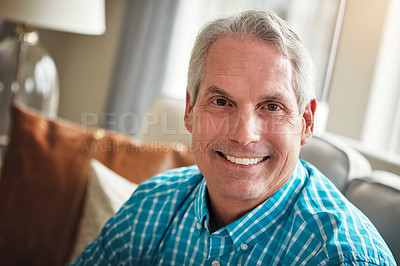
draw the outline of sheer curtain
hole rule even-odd
[[[103,127],[130,135],[134,135],[137,133],[143,113],[147,110],[149,104],[154,97],[160,91],[164,77],[166,62],[166,54],[169,48],[171,35],[174,23],[179,0],[148,0],[144,1],[140,0],[126,0],[126,5],[121,32],[121,36],[118,53],[114,69],[114,73],[110,86],[108,101],[102,123]]]
[[[381,42],[380,50],[377,56],[377,61],[369,98],[361,139],[363,143],[372,148],[390,151],[394,153],[400,154],[400,16],[398,15],[400,11],[400,0],[391,0],[388,9],[383,36]]]

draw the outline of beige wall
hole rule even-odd
[[[338,50],[336,62],[332,79],[332,85],[329,98],[330,114],[328,119],[327,130],[344,136],[356,139],[360,139],[363,125],[364,116],[373,77],[375,64],[380,43],[380,39],[383,31],[383,26],[389,0],[347,0],[347,3]]]
[[[115,55],[119,39],[120,28],[122,20],[125,0],[106,0],[106,33],[101,36],[90,36],[44,30],[40,31],[41,40],[54,60],[58,69],[60,84],[60,95],[59,116],[76,122],[81,123],[81,114],[87,112],[100,114],[103,110],[108,92],[113,69]]]

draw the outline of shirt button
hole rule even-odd
[[[217,260],[216,260],[212,262],[212,266],[220,266],[220,262]]]
[[[244,244],[240,244],[242,245],[240,246],[242,250],[246,250],[248,247],[248,245],[243,243]]]
[[[198,227],[196,228],[200,230],[201,228],[201,224],[197,223],[196,227]]]

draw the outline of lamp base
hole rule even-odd
[[[40,43],[38,34],[33,28],[19,25],[15,25],[14,33],[4,38],[0,43],[0,137],[0,141],[6,142],[7,138],[10,125],[10,107],[12,102],[16,101],[38,110],[50,117],[55,117],[57,114],[59,94],[59,87],[57,70],[54,62]],[[0,143],[0,147],[5,145],[8,143]]]

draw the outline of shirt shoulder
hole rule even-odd
[[[140,198],[157,197],[173,193],[178,190],[183,193],[192,189],[197,186],[203,177],[196,165],[188,167],[184,167],[173,169],[157,175],[145,181],[136,189],[131,198]]]
[[[186,208],[194,198],[198,187],[203,177],[196,166],[173,169],[160,174],[142,183],[134,192],[130,198],[112,218],[106,223],[98,237],[90,244],[86,248],[77,261],[83,264],[108,264],[115,265],[121,263],[145,264],[153,259],[152,257],[162,245],[166,233],[174,220],[179,218],[179,211]]]
[[[157,215],[161,219],[170,219],[174,214],[178,210],[188,201],[192,201],[201,182],[203,177],[196,165],[188,167],[184,167],[173,169],[157,175],[141,184],[134,192],[128,201],[123,206],[120,211],[132,214],[132,212],[139,222],[151,220],[153,216]]]
[[[389,249],[373,224],[361,211],[345,198],[345,196],[314,166],[306,162],[302,162],[307,178],[304,188],[297,201],[294,210],[304,223],[309,234],[317,236],[321,241],[320,255],[330,264],[341,264],[349,262],[356,261],[371,263],[379,265],[388,265],[393,262],[393,258]],[[315,255],[315,260],[319,257]]]

